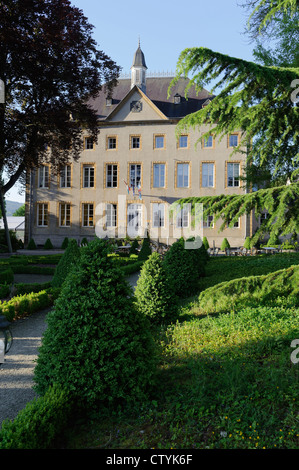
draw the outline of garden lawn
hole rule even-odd
[[[198,449],[298,449],[299,429],[298,425],[299,365],[291,361],[291,342],[299,337],[299,308],[283,297],[272,300],[269,305],[250,307],[239,306],[235,311],[197,317],[187,303],[182,310],[180,321],[166,328],[152,330],[160,346],[161,356],[156,391],[149,402],[130,410],[101,410],[71,429],[61,445],[66,448],[114,448]],[[201,286],[210,287],[222,282],[247,276],[264,275],[299,264],[299,254],[287,254],[241,258],[212,258],[207,265],[207,278],[201,279]]]

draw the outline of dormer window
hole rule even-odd
[[[181,102],[181,96],[177,93],[178,94],[174,95],[174,104],[180,104]]]
[[[112,105],[112,98],[108,97],[106,99],[106,106],[108,107]]]

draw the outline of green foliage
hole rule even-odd
[[[148,321],[134,306],[132,292],[121,271],[108,256],[108,245],[104,240],[96,239],[81,250],[80,260],[75,269],[71,270],[62,287],[60,295],[56,301],[54,310],[47,317],[48,327],[44,335],[37,362],[34,378],[37,392],[43,394],[52,383],[63,384],[79,401],[89,405],[96,401],[108,403],[115,402],[127,403],[145,398],[154,380],[156,362],[155,345],[149,329]]]
[[[292,266],[292,267],[262,276],[253,276],[241,278],[218,284],[203,291],[198,298],[198,303],[201,311],[206,314],[211,313],[234,310],[246,305],[255,306],[268,304],[280,297],[287,298],[290,303],[294,303],[294,305],[299,306],[299,266]]]
[[[141,249],[138,255],[138,260],[141,261],[146,261],[151,254],[152,253],[150,245],[150,239],[147,233],[147,237],[144,238],[142,244]]]
[[[13,216],[18,217],[24,217],[25,215],[25,206],[26,208],[25,204],[21,206],[13,213]]]
[[[136,273],[136,272],[140,271],[140,270],[144,263],[144,261],[136,261],[136,262],[121,266],[119,267],[126,276],[132,274]]]
[[[56,386],[53,386],[48,389],[44,396],[35,399],[27,404],[25,408],[21,411],[13,421],[5,420],[2,424],[0,432],[0,449],[47,449],[51,447],[59,434],[64,431],[70,420],[74,407],[68,393]]]
[[[34,239],[31,238],[28,244],[27,249],[30,250],[35,250],[37,249]]]
[[[3,299],[8,297],[10,293],[10,286],[6,284],[0,284],[0,299]]]
[[[85,236],[82,240],[80,245],[83,246],[87,246],[88,245],[88,241],[86,237]]]
[[[49,275],[53,275],[55,271],[54,267],[35,266],[20,264],[21,265],[14,264],[10,266],[14,274],[36,274]]]
[[[267,247],[268,245],[269,247],[275,245],[277,246],[281,244],[279,238],[277,234],[272,232],[269,239],[267,243]]]
[[[251,241],[250,237],[246,237],[245,243],[244,244],[244,248],[248,250],[251,248]]]
[[[207,239],[207,237],[203,237],[203,238],[202,242],[205,249],[208,250],[209,248],[209,243]]]
[[[0,303],[0,313],[6,317],[8,321],[12,321],[16,319],[24,317],[36,312],[47,308],[53,305],[55,298],[55,290],[53,293],[51,288],[50,290],[45,290],[35,293],[34,292],[22,295],[16,296],[10,300]]]
[[[48,238],[45,243],[44,245],[44,249],[47,250],[49,250],[53,249],[53,245],[50,239]]]
[[[185,240],[182,238],[174,243],[166,253],[164,259],[164,265],[169,279],[173,286],[173,293],[181,297],[186,297],[190,295],[198,289],[199,278],[205,275],[205,267],[207,260],[207,254],[205,249],[203,246],[198,249],[185,249]]]
[[[26,294],[35,293],[41,292],[41,291],[50,289],[52,286],[51,282],[47,282],[49,283],[38,284],[40,283],[27,284],[23,283],[14,284],[14,291],[16,296],[21,296]]]
[[[80,254],[80,250],[75,239],[70,239],[67,247],[56,268],[52,281],[52,287],[61,287],[67,276],[69,272],[75,264],[79,262]]]
[[[178,300],[174,292],[173,286],[167,276],[167,273],[163,264],[160,255],[154,251],[143,266],[137,284],[135,291],[136,301],[138,309],[154,323],[167,323],[176,319],[178,312]]]
[[[224,251],[225,251],[225,250],[230,248],[230,245],[227,239],[228,238],[224,238],[224,239],[221,245],[221,250]]]
[[[69,242],[69,238],[67,237],[66,236],[61,246],[61,249],[65,250],[67,247]]]
[[[8,284],[12,284],[14,280],[14,273],[12,269],[10,268],[2,271],[0,271],[0,283],[2,284],[6,283]]]
[[[137,250],[139,246],[138,240],[136,239],[135,238],[131,246],[130,251],[130,255],[135,254],[133,255],[138,255],[138,251]]]

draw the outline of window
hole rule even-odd
[[[37,206],[37,225],[40,227],[47,227],[48,225],[48,203],[38,203]]]
[[[42,165],[38,170],[38,187],[41,188],[49,188],[49,166],[46,165]]]
[[[86,203],[82,204],[82,226],[85,227],[93,227],[94,225],[94,205],[91,203]]]
[[[154,140],[154,148],[157,149],[164,149],[165,143],[165,136],[163,135],[155,135]]]
[[[140,149],[141,145],[141,140],[140,136],[131,136],[130,139],[130,149]]]
[[[118,205],[109,203],[110,204],[106,204],[106,227],[116,227],[117,225],[117,206]]]
[[[164,227],[165,223],[165,205],[162,203],[154,203],[153,206],[153,227],[157,228],[158,227]]]
[[[232,227],[229,227],[230,223],[229,221],[227,224],[227,228],[236,228],[240,228],[240,219],[238,219],[233,225]]]
[[[165,164],[161,163],[154,163],[153,166],[153,187],[156,188],[164,188],[165,186]]]
[[[116,164],[106,164],[106,188],[117,188],[118,186],[118,165]]]
[[[71,166],[69,165],[65,165],[60,171],[60,187],[63,188],[70,188],[71,186]]]
[[[189,163],[178,163],[177,166],[177,186],[178,188],[182,188],[185,187],[185,188],[189,187]]]
[[[206,221],[205,219],[203,222],[203,228],[214,228],[214,216],[208,216]]]
[[[127,221],[128,235],[131,236],[136,236],[137,234],[141,235],[142,231],[142,205],[140,204],[129,204],[127,210]]]
[[[209,137],[204,139],[203,142],[203,147],[206,148],[213,148],[214,144],[214,141],[213,136],[209,136]]]
[[[62,227],[70,227],[71,223],[71,205],[68,203],[60,203],[59,206],[59,225]]]
[[[203,163],[202,164],[202,187],[214,187],[214,163],[210,163],[207,162]]]
[[[240,183],[239,176],[240,178],[240,164],[238,163],[227,163],[227,186],[230,187],[239,187]]]
[[[237,134],[233,134],[229,135],[229,147],[234,147],[238,146],[239,142],[239,135]]]
[[[188,135],[181,135],[179,138],[178,147],[181,148],[188,148]]]
[[[262,223],[266,220],[268,219],[268,214],[266,211],[264,214],[263,212],[260,216],[260,223]]]
[[[109,150],[113,150],[117,149],[117,139],[114,135],[113,137],[108,137],[107,140],[107,149]]]
[[[133,188],[138,188],[139,184],[141,184],[141,164],[130,164],[129,171],[130,186]]]
[[[94,143],[92,138],[88,137],[87,136],[84,140],[84,149],[87,150],[93,150],[94,148]]]
[[[83,188],[94,188],[95,184],[95,170],[93,166],[89,165],[83,165]]]
[[[188,207],[184,207],[178,211],[176,218],[176,226],[179,228],[185,228],[189,226],[189,212]]]

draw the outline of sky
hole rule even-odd
[[[244,33],[247,20],[247,11],[240,6],[243,0],[189,0],[185,3],[181,0],[151,0],[144,2],[133,0],[114,0],[110,2],[99,0],[71,0],[72,5],[80,9],[88,19],[89,23],[94,26],[93,35],[99,49],[103,51],[122,68],[122,73],[129,74],[139,39],[149,73],[174,73],[180,53],[186,48],[197,47],[205,47],[224,54],[251,61],[253,57],[252,53],[253,47]],[[19,195],[19,188],[17,185],[6,195],[6,199],[20,202],[24,202],[25,194]]]

